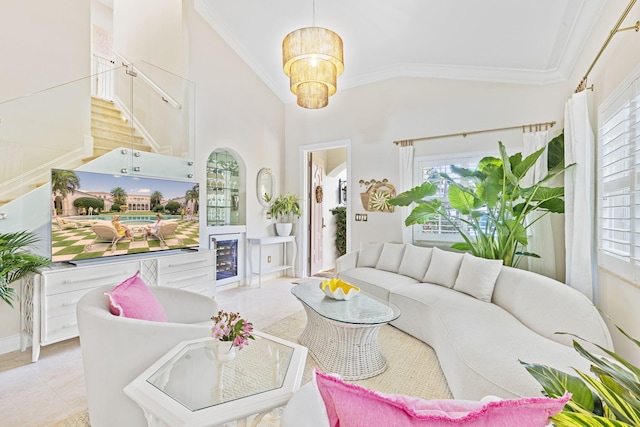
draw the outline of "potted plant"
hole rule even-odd
[[[27,252],[25,249],[38,241],[37,237],[34,233],[25,231],[0,234],[0,298],[12,308],[16,295],[16,291],[10,284],[30,274],[39,272],[40,268],[51,264],[50,260],[44,257]]]
[[[541,386],[545,395],[553,398],[563,395],[567,391],[571,393],[571,397],[562,411],[550,418],[554,426],[561,427],[586,426],[605,426],[616,427],[640,425],[640,383],[638,379],[640,375],[640,368],[618,354],[592,342],[600,350],[601,355],[588,352],[576,339],[582,339],[570,333],[574,338],[573,347],[579,354],[590,362],[590,374],[574,368],[575,376],[542,364],[520,362]],[[617,330],[639,348],[640,342],[616,325]]]
[[[564,187],[551,187],[544,185],[574,165],[559,165],[549,171],[547,175],[537,182],[527,186],[522,182],[526,174],[535,164],[546,148],[546,146],[524,158],[521,152],[509,157],[503,144],[499,142],[500,158],[485,156],[474,170],[452,166],[452,171],[462,179],[455,180],[446,174],[435,173],[435,181],[444,179],[448,186],[448,206],[443,206],[441,200],[433,197],[438,189],[436,183],[428,181],[389,200],[390,205],[407,206],[413,203],[417,204],[405,221],[405,225],[424,224],[430,220],[439,217],[450,224],[459,234],[464,241],[453,244],[452,248],[469,252],[478,257],[503,260],[504,265],[515,267],[523,256],[539,257],[539,255],[525,251],[528,242],[527,229],[543,216],[549,213],[564,213]],[[528,214],[535,213],[539,214],[534,219]]]
[[[283,194],[272,200],[272,198],[266,194],[263,196],[266,202],[270,204],[270,210],[271,214],[276,220],[276,231],[279,236],[288,236],[291,234],[293,217],[294,215],[299,218],[301,214],[299,199],[296,195],[288,193],[289,194]]]

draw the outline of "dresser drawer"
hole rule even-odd
[[[84,289],[90,289],[105,285],[111,285],[115,286],[134,274],[139,270],[139,263],[135,262],[128,262],[86,267],[70,268],[53,272],[42,272],[45,284],[44,291],[46,295],[50,295]]]
[[[162,276],[172,274],[176,272],[186,272],[206,267],[210,267],[215,270],[215,258],[212,252],[201,253],[193,252],[177,256],[159,257],[157,267],[159,280],[162,280]]]
[[[158,285],[176,288],[183,288],[194,285],[201,284],[205,284],[207,285],[215,280],[215,268],[212,266],[208,266],[201,268],[196,268],[185,271],[180,271],[158,276]]]
[[[48,344],[64,340],[78,336],[77,317],[75,311],[72,313],[54,317],[47,316],[45,323],[44,321],[42,327],[41,344]]]
[[[67,314],[76,314],[76,306],[81,297],[91,290],[90,288],[76,291],[60,293],[53,295],[45,296],[43,300],[44,306],[44,311],[47,317],[51,318]]]

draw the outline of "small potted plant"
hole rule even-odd
[[[12,308],[16,295],[16,291],[10,284],[30,274],[38,273],[40,268],[51,264],[51,261],[47,258],[27,252],[25,248],[32,246],[39,240],[34,233],[27,231],[20,231],[0,234],[0,298]]]
[[[211,331],[211,336],[216,340],[218,344],[216,348],[218,362],[225,362],[231,360],[235,357],[236,349],[240,350],[249,344],[249,339],[254,340],[253,331],[253,324],[242,318],[239,313],[226,312],[221,310],[210,319],[214,322]]]
[[[283,194],[272,200],[272,198],[265,194],[264,197],[265,201],[270,204],[270,210],[272,215],[276,220],[276,231],[279,236],[290,236],[292,228],[293,215],[299,218],[301,216],[301,212],[299,202],[300,199],[294,194]]]

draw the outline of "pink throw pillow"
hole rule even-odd
[[[162,322],[168,322],[165,310],[146,284],[139,276],[139,270],[131,277],[127,279],[117,286],[110,292],[104,292],[109,298],[110,312],[115,315],[130,318]]]
[[[379,393],[354,384],[346,383],[339,378],[315,371],[314,380],[320,392],[326,408],[330,427],[382,427],[427,426],[431,427],[448,426],[499,427],[543,427],[549,424],[548,418],[560,412],[571,396],[567,393],[560,399],[537,397],[495,401],[486,403],[474,401],[458,400],[428,400],[407,396]]]

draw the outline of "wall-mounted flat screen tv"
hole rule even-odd
[[[51,244],[51,259],[55,262],[73,262],[82,260],[179,249],[199,246],[198,196],[200,191],[196,182],[123,175],[115,175],[74,170],[52,169],[51,176],[52,203]]]

